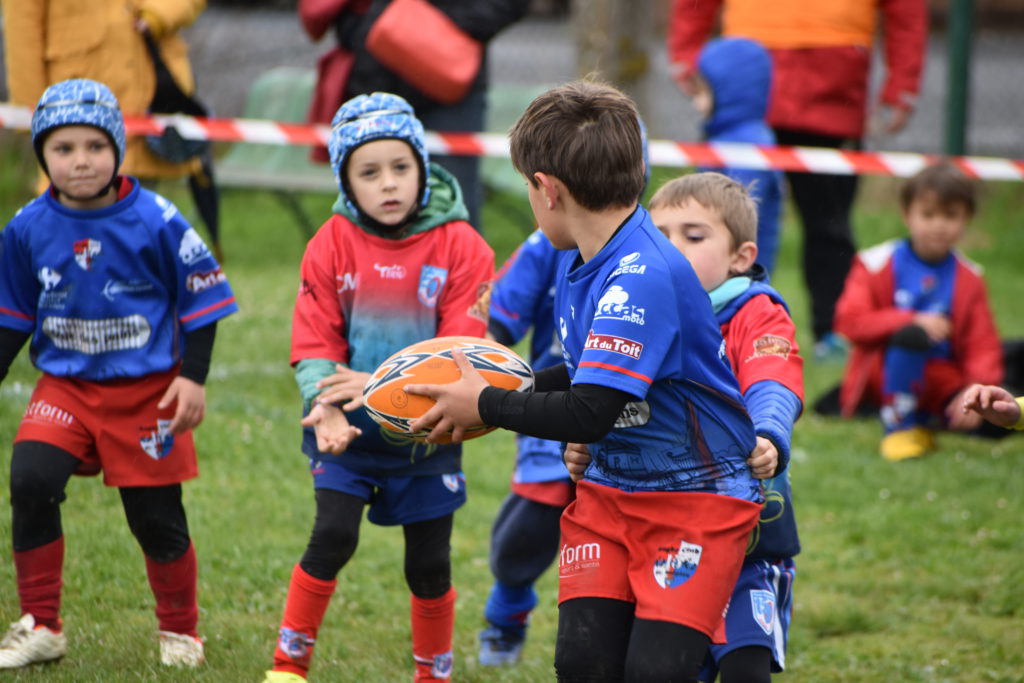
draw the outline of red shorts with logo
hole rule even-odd
[[[76,474],[94,475],[103,470],[105,485],[118,487],[157,486],[179,483],[197,476],[198,471],[192,431],[176,435],[170,433],[169,426],[176,409],[176,402],[162,411],[155,407],[177,374],[176,369],[143,377],[103,382],[94,382],[43,375],[36,386],[15,437],[15,441],[37,441],[47,443],[67,451],[83,462]]]
[[[725,642],[723,616],[739,574],[749,537],[758,520],[761,505],[720,494],[690,492],[629,492],[584,481],[577,485],[576,500],[567,507],[561,519],[562,544],[559,561],[559,603],[580,597],[601,597],[636,603],[635,617],[681,624],[710,635],[714,642]]]

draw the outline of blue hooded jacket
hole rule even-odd
[[[772,68],[770,55],[759,43],[743,38],[720,38],[707,43],[698,57],[697,69],[713,93],[713,112],[703,125],[707,142],[730,142],[775,145],[775,136],[765,121],[771,85]],[[718,170],[748,187],[758,206],[758,262],[770,273],[773,269],[778,248],[782,205],[782,173],[777,171],[731,168],[701,170]]]

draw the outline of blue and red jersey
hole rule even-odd
[[[138,377],[171,369],[183,356],[183,334],[209,324],[239,310],[224,273],[199,235],[168,200],[140,186],[135,179],[121,178],[122,187],[130,189],[111,206],[93,210],[76,210],[64,206],[48,191],[23,207],[3,230],[0,250],[0,325],[31,334],[30,355],[35,366],[49,375],[95,381]]]
[[[708,298],[688,261],[653,225],[646,210],[639,206],[609,241],[591,260],[581,264],[577,250],[562,256],[555,308],[567,369],[574,384],[587,383],[610,387],[632,394],[636,400],[629,403],[610,434],[589,446],[593,461],[587,472],[587,480],[629,491],[707,491],[761,503],[759,487],[745,462],[755,444],[755,435],[735,377],[725,357],[725,347]]]
[[[300,268],[301,281],[293,316],[291,364],[307,359],[333,359],[361,372],[373,372],[382,361],[412,343],[440,336],[485,336],[490,282],[494,269],[493,251],[469,224],[458,219],[396,241],[369,233],[341,215],[333,215],[309,242]],[[459,445],[418,444],[383,431],[362,408],[345,414],[351,424],[364,430],[339,457],[317,451],[313,429],[305,429],[303,451],[313,459],[341,459],[348,468],[398,475],[423,475],[459,471]]]
[[[718,302],[713,291],[712,300],[726,345],[726,353],[735,372],[757,434],[771,440],[779,452],[779,474],[763,483],[765,500],[759,523],[747,553],[747,561],[765,558],[789,558],[799,553],[800,547],[792,500],[788,469],[792,424],[799,414],[804,398],[802,367],[803,363],[795,336],[795,327],[782,296],[762,279],[734,278],[728,282],[748,285],[727,300]]]

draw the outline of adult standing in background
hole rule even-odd
[[[156,74],[143,35],[147,31],[152,35],[169,71],[186,94],[194,92],[194,81],[185,44],[178,34],[179,29],[191,24],[205,7],[205,0],[2,0],[3,11],[7,83],[12,103],[32,108],[48,85],[73,78],[86,78],[102,82],[114,92],[126,117],[144,115],[153,99],[156,87]],[[122,173],[145,179],[181,178],[199,172],[200,162],[198,157],[182,163],[171,163],[153,154],[143,137],[128,138]]]
[[[427,131],[479,132],[484,129],[486,108],[487,78],[486,44],[500,31],[524,16],[530,4],[529,0],[430,0],[430,4],[447,16],[457,27],[484,46],[483,59],[466,95],[454,104],[442,104],[415,87],[375,58],[367,47],[367,37],[375,23],[394,0],[300,0],[299,10],[308,34],[315,39],[327,29],[322,23],[325,8],[334,8],[330,24],[340,49],[351,54],[351,65],[340,101],[345,101],[360,94],[382,91],[400,95],[412,105]],[[454,156],[434,155],[433,159],[442,165],[456,177],[463,192],[463,198],[470,215],[470,223],[479,230],[483,199],[479,173],[480,159],[474,156]],[[324,117],[330,121],[333,110]]]
[[[774,77],[767,120],[775,131],[778,144],[849,149],[860,149],[870,115],[888,135],[903,129],[913,111],[919,87],[927,34],[927,0],[777,0],[767,4],[759,0],[673,0],[668,33],[668,53],[681,89],[691,95],[697,55],[721,12],[722,35],[750,38],[767,47],[773,57]],[[845,342],[832,332],[834,309],[856,250],[851,225],[851,211],[859,180],[854,176],[787,172],[791,194],[799,212],[804,233],[803,268],[811,303],[811,318],[818,360],[845,355]],[[887,75],[880,96],[880,112],[869,111],[868,93],[872,51],[880,24]]]

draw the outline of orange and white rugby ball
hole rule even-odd
[[[424,414],[436,403],[431,398],[407,393],[404,388],[410,384],[447,384],[458,380],[461,375],[452,356],[452,350],[458,348],[489,384],[505,389],[528,392],[533,390],[534,376],[531,367],[514,351],[494,341],[473,337],[454,336],[433,338],[410,345],[385,360],[372,374],[363,391],[365,407],[370,416],[384,428],[416,441],[424,441],[429,431],[410,432],[409,424]],[[475,438],[495,430],[493,426],[479,425],[466,430],[464,440]]]

